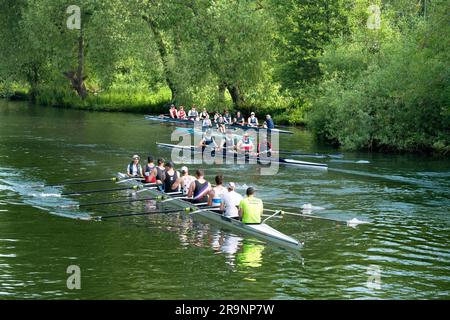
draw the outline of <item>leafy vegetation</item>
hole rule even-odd
[[[270,112],[276,122],[305,125],[313,130],[319,137],[347,149],[370,149],[400,151],[437,151],[448,154],[450,121],[449,100],[449,8],[447,0],[254,0],[226,1],[194,0],[190,1],[112,0],[105,1],[81,0],[74,5],[64,0],[1,0],[0,18],[0,97],[28,98],[38,104],[93,110],[163,113],[168,102],[184,105],[196,104],[213,110],[234,109],[248,113],[255,110],[260,117]]]

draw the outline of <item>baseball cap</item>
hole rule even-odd
[[[135,160],[135,159],[140,160],[140,157],[137,155],[133,155],[132,159]]]
[[[227,187],[229,188],[233,188],[234,190],[235,186],[235,183],[233,182],[228,182]]]
[[[182,166],[181,168],[181,172],[184,173],[188,172],[188,168],[186,166]]]

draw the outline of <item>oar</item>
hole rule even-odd
[[[73,195],[77,195],[93,193],[108,192],[124,190],[136,190],[141,188],[140,186],[136,185],[137,186],[127,187],[116,188],[104,189],[99,189],[93,190],[81,191],[71,192],[61,193],[61,196]]]
[[[187,207],[185,208],[184,208],[169,210],[154,211],[146,212],[134,213],[122,214],[118,214],[103,216],[101,216],[91,217],[86,220],[93,220],[100,221],[106,219],[120,217],[139,216],[155,214],[175,213],[176,212],[191,212],[196,211],[196,209],[191,207]]]
[[[307,157],[326,158],[342,158],[345,156],[342,154],[330,154],[310,153],[304,153],[296,151],[279,151],[280,154],[295,156],[302,157]]]
[[[265,223],[268,220],[278,215],[279,214],[283,214],[283,211],[279,210],[275,210],[273,214],[268,216],[268,217],[261,222],[261,223]]]
[[[88,207],[104,205],[112,204],[127,203],[137,202],[151,200],[161,200],[165,198],[165,196],[159,196],[155,197],[147,198],[136,199],[132,199],[120,200],[112,201],[98,202],[92,203],[80,204],[68,205],[58,206],[58,208],[73,208]]]
[[[112,177],[112,178],[101,179],[89,180],[67,181],[63,181],[59,183],[51,184],[45,184],[33,186],[34,187],[51,187],[62,186],[70,184],[86,184],[91,183],[112,181],[115,182],[120,180],[120,179],[116,177]]]
[[[353,227],[358,225],[361,224],[370,224],[370,222],[364,221],[359,220],[355,218],[352,219],[347,221],[339,220],[331,218],[317,216],[313,215],[290,212],[284,211],[281,211],[281,214],[285,214],[289,215],[298,216],[306,218],[310,218],[317,219],[326,220],[336,222],[344,223],[349,226]],[[268,209],[264,209],[264,211],[272,212],[276,212],[277,210]]]

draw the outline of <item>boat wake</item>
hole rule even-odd
[[[75,211],[68,209],[61,209],[61,207],[65,206],[69,208],[79,204],[75,201],[61,196],[60,188],[56,187],[45,187],[42,181],[33,181],[25,179],[17,169],[0,168],[0,197],[3,198],[0,205],[10,205],[14,206],[27,205],[37,209],[45,211],[51,214],[68,218],[77,219],[91,216],[86,212]],[[9,173],[14,173],[10,175]]]

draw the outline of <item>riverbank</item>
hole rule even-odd
[[[28,89],[21,87],[16,87],[13,91],[9,92],[0,87],[0,98],[16,101],[32,101],[37,105],[90,111],[121,112],[158,115],[168,113],[168,105],[171,101],[171,90],[167,87],[161,87],[157,92],[152,92],[142,89],[116,88],[106,91],[91,93],[83,100],[74,92],[59,88],[49,88],[39,89],[34,98],[30,94]],[[233,114],[240,110],[244,115],[250,115],[251,112],[256,112],[256,116],[260,119],[265,119],[266,114],[270,114],[276,123],[280,125],[289,125],[301,127],[305,127],[304,112],[303,108],[291,105],[288,101],[283,105],[257,106],[251,103],[242,105],[239,109],[235,108],[230,97],[219,106],[215,104],[196,102],[198,109],[205,107],[210,112],[227,110]],[[180,103],[189,109],[191,105],[190,103]]]
[[[75,93],[54,89],[48,89],[40,90],[34,100],[34,104],[46,106],[90,111],[119,112],[150,114],[160,114],[165,112],[165,106],[170,100],[170,90],[167,88],[162,88],[155,92],[146,92],[141,90],[118,89],[102,92],[98,92],[90,94],[83,100],[78,97]],[[31,101],[33,100],[27,90],[16,90],[8,96],[2,98],[18,101]]]

